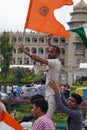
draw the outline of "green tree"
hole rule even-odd
[[[36,82],[40,81],[41,77],[35,74],[35,73],[31,73],[33,74],[29,75],[21,80],[23,83],[38,83]]]
[[[10,44],[10,39],[9,32],[4,32],[0,39],[0,54],[2,55],[3,59],[0,65],[1,69],[1,73],[2,77],[4,80],[4,85],[6,85],[6,82],[8,73],[9,67],[12,61],[12,54],[13,46],[14,45]]]
[[[24,68],[17,67],[13,73],[14,77],[14,83],[15,81],[18,85],[20,83],[22,78],[26,77],[27,75],[24,70]]]

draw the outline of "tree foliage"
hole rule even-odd
[[[26,83],[38,83],[36,82],[40,81],[41,77],[37,75],[34,73],[32,73],[32,74],[22,79],[21,82]]]
[[[24,68],[17,67],[13,73],[14,77],[14,83],[15,81],[18,85],[20,83],[22,78],[26,77],[27,75],[24,70]]]
[[[6,81],[8,73],[9,67],[12,61],[12,54],[13,46],[14,45],[10,44],[10,37],[8,32],[4,32],[0,39],[0,54],[1,54],[3,58],[2,57],[2,61],[0,65],[1,69],[1,73],[4,80],[4,83],[6,83]]]

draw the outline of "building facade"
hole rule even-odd
[[[62,76],[64,76],[64,80],[70,84],[70,85],[73,84],[78,76],[87,75],[86,72],[87,70],[82,70],[79,68],[79,64],[85,62],[87,62],[86,54],[86,50],[81,39],[77,34],[70,31],[69,30],[70,36],[69,40],[63,37],[53,36],[51,40],[51,42],[54,46],[55,45],[59,46],[61,51],[60,58],[62,64],[64,69],[64,72],[62,72]],[[39,70],[45,71],[46,67],[44,64],[38,63],[30,58],[20,51],[19,46],[20,43],[23,42],[25,46],[25,49],[29,51],[31,53],[38,55],[43,58],[47,58],[48,48],[48,43],[46,34],[41,33],[31,32],[27,33],[27,32],[24,34],[20,32],[15,32],[17,33],[10,32],[10,43],[12,43],[14,44],[13,55],[13,59],[12,64],[17,65],[34,65],[38,73]],[[79,27],[80,27],[87,22],[87,4],[82,0],[79,3],[73,7],[73,11],[71,14],[71,19],[69,23],[68,21],[69,29],[70,30]],[[2,56],[0,56],[0,63],[2,60]],[[0,36],[2,35],[1,33]]]

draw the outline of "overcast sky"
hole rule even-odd
[[[29,3],[30,0],[0,0],[0,32],[7,31],[12,31],[14,32],[18,31],[23,32],[24,28],[24,26],[26,19],[28,9]],[[61,7],[60,9],[55,10],[55,16],[57,20],[58,18],[58,22],[59,21],[64,25],[67,30],[68,28],[67,22],[69,22],[71,17],[70,16],[70,12],[74,11],[73,10],[73,6],[63,6],[65,7]],[[80,0],[73,0],[75,6]],[[86,2],[87,4],[87,0],[83,0]]]

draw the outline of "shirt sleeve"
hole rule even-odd
[[[61,98],[64,105],[67,106],[68,106],[68,104],[64,96],[62,95],[64,94],[61,94]]]
[[[33,115],[31,113],[30,115],[24,116],[22,121],[26,121],[27,122],[33,119]]]
[[[31,129],[29,130],[43,130],[43,124],[42,120],[37,119],[34,123]]]

